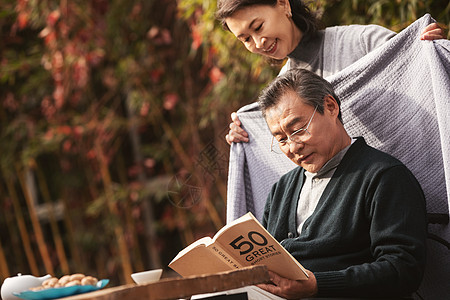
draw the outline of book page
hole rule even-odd
[[[212,241],[213,240],[209,237],[204,237],[194,242],[185,248],[177,254],[177,255],[173,260],[173,261],[186,254],[186,253],[199,246],[208,246]]]
[[[179,274],[184,277],[194,275],[206,274],[210,274],[232,270],[231,266],[223,260],[220,259],[203,244],[197,244],[196,247],[190,247],[190,251],[181,251],[184,253],[182,255],[178,254],[170,263],[169,266]]]
[[[244,267],[234,256],[230,255],[230,253],[226,251],[221,247],[220,243],[214,242],[207,246],[207,247],[211,252],[212,253],[216,255],[217,259],[218,259],[229,265],[230,269],[238,269]]]

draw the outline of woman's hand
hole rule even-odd
[[[310,277],[306,280],[292,280],[284,278],[273,272],[269,271],[269,275],[272,283],[268,284],[258,284],[257,286],[271,293],[287,299],[299,299],[304,298],[313,297],[318,293],[317,286],[317,282],[315,277],[313,273],[308,270],[305,270]]]
[[[425,27],[425,28],[420,37],[421,40],[427,40],[446,39],[447,37],[444,28],[443,28],[437,23],[432,23]]]
[[[230,129],[229,133],[225,136],[227,143],[231,145],[232,142],[238,143],[241,142],[247,142],[249,141],[248,134],[246,131],[241,128],[241,123],[236,113],[234,111],[231,115],[232,122],[229,124]]]

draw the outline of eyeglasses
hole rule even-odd
[[[290,143],[287,142],[303,143],[310,138],[311,134],[308,130],[309,127],[312,121],[318,106],[316,104],[316,106],[313,113],[306,126],[306,127],[300,129],[295,131],[289,136],[285,139],[280,139],[282,140],[278,141],[273,137],[272,136],[271,148],[270,146],[270,151],[278,154],[282,154],[281,149],[285,147]],[[278,143],[278,148],[277,146]]]

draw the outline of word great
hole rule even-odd
[[[274,245],[270,245],[270,246],[258,249],[245,257],[246,261],[251,262],[252,265],[266,258],[268,258],[272,256],[281,254],[280,252],[275,249]]]

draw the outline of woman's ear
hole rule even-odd
[[[288,18],[292,17],[291,7],[290,4],[289,0],[277,0],[277,4],[281,7],[283,8],[285,13]]]

